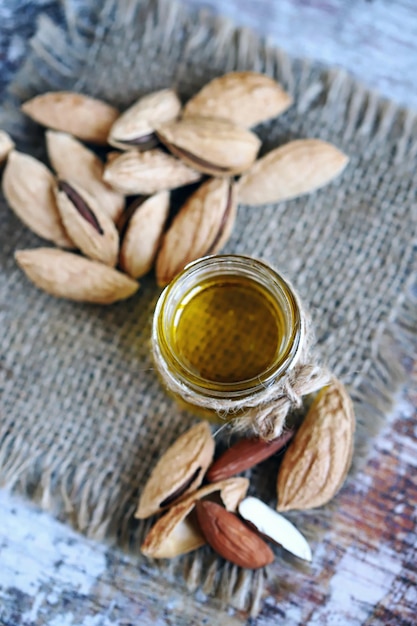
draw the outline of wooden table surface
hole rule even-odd
[[[322,542],[313,546],[314,558],[308,574],[288,571],[288,585],[277,589],[273,578],[267,581],[265,598],[258,618],[248,618],[244,613],[220,607],[201,592],[191,596],[178,586],[160,583],[158,594],[141,573],[147,566],[123,553],[86,539],[19,497],[0,490],[0,624],[10,626],[71,626],[186,625],[219,624],[225,626],[247,623],[253,626],[286,625],[338,625],[403,626],[417,624],[417,550],[416,527],[417,499],[417,366],[409,363],[410,381],[401,392],[384,429],[375,440],[371,453],[362,471],[349,480],[337,498],[337,508]],[[187,4],[217,8],[240,24],[252,26],[291,54],[317,59],[327,64],[341,66],[392,99],[417,109],[417,3],[413,0],[252,0],[184,0]],[[0,61],[4,70],[0,82],[0,93],[24,56],[28,37],[33,30],[36,8],[25,0],[0,0]],[[42,10],[55,11],[55,2],[39,2]],[[11,23],[18,23],[19,29],[11,34]]]

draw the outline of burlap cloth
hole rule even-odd
[[[415,250],[417,169],[417,123],[415,114],[378,98],[340,72],[328,72],[313,63],[292,60],[244,31],[206,15],[191,15],[171,1],[111,0],[68,11],[67,24],[63,31],[45,17],[40,23],[29,57],[14,83],[1,112],[0,125],[10,131],[21,149],[37,154],[43,152],[43,132],[17,112],[18,102],[48,90],[71,89],[97,96],[123,108],[148,91],[173,85],[185,100],[212,77],[233,69],[255,69],[275,76],[294,97],[295,105],[278,119],[258,128],[266,151],[294,138],[317,137],[332,142],[351,157],[343,176],[315,194],[264,208],[240,207],[234,233],[224,251],[258,256],[285,273],[293,282],[312,315],[320,352],[332,370],[348,385],[355,400],[358,423],[356,458],[360,458],[387,411],[407,361],[404,357],[415,349],[416,299],[410,289],[417,265]],[[1,384],[0,483],[25,493],[92,538],[113,538],[136,553],[147,526],[132,520],[138,494],[158,456],[194,420],[163,393],[150,359],[149,341],[152,313],[158,293],[153,277],[146,278],[138,295],[129,301],[106,308],[56,300],[35,289],[15,266],[13,250],[42,244],[15,217],[2,199],[0,245]],[[169,564],[153,564],[149,571],[184,580],[192,590],[199,586],[242,607],[259,600],[263,574],[242,573],[204,550]],[[252,472],[252,491],[274,504],[273,465],[270,474]],[[317,522],[317,512],[297,515],[297,523],[308,535],[310,518]]]

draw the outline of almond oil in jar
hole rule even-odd
[[[161,295],[155,310],[152,341],[156,364],[166,387],[186,406],[198,414],[211,419],[228,414],[233,418],[240,412],[235,410],[245,399],[254,397],[290,369],[296,362],[302,337],[302,330],[297,299],[287,282],[269,266],[255,259],[234,255],[220,255],[201,259],[191,264],[171,282]]]

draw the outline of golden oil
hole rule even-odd
[[[254,378],[266,371],[275,360],[280,350],[284,333],[284,324],[282,313],[265,288],[246,277],[235,277],[231,275],[221,279],[211,278],[203,282],[184,296],[178,307],[171,329],[171,342],[179,358],[189,370],[199,377],[213,383],[236,383]]]
[[[221,412],[222,402],[239,401],[261,391],[294,365],[298,356],[302,332],[298,302],[288,283],[269,266],[252,258],[234,255],[220,255],[201,259],[189,265],[162,293],[155,309],[152,341],[156,364],[167,388],[189,407],[210,407],[213,399],[213,411]]]

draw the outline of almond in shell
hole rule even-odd
[[[9,153],[6,167],[3,176],[3,191],[8,204],[25,225],[29,227],[35,234],[62,247],[73,248],[73,244],[65,230],[60,217],[53,190],[55,184],[55,180],[52,174],[44,164],[29,155],[14,150]]]
[[[0,164],[7,159],[8,154],[14,149],[15,145],[9,134],[6,131],[0,130]]]
[[[199,501],[196,505],[197,518],[201,530],[208,544],[221,556],[227,560],[241,567],[248,569],[257,569],[272,563],[274,559],[274,554],[268,545],[236,515],[215,502],[207,501]]]
[[[160,512],[199,486],[203,479],[205,472],[211,461],[214,453],[214,441],[208,424],[204,422],[199,422],[176,440],[159,460],[152,472],[150,477],[142,492],[135,516],[139,519],[143,519]]]
[[[106,213],[102,211],[95,198],[77,184],[60,180],[55,188],[56,199],[61,218],[65,228],[75,245],[88,257],[114,267],[118,259],[119,243],[119,236],[115,224]]]
[[[332,379],[331,383],[318,393],[286,453],[280,467],[277,480],[278,502],[278,511],[315,508],[321,506],[330,500],[342,486],[352,461],[355,420],[352,402],[347,391],[340,381]]]
[[[133,212],[121,234],[122,240],[119,257],[119,264],[121,269],[134,278],[138,278],[149,272],[153,265],[155,259],[169,211],[169,192],[164,191],[147,198],[140,198],[136,203]]]
[[[239,203],[254,205],[259,205],[287,200],[313,191],[325,185],[341,173],[348,163],[348,157],[334,146],[324,141],[316,139],[300,139],[288,143],[272,151],[256,161],[250,170],[240,179],[238,192],[239,198]]]
[[[202,499],[211,497],[217,493],[227,510],[235,511],[239,503],[245,496],[250,482],[244,478],[233,478],[205,486],[187,496],[184,500],[173,506],[161,517],[157,521],[151,529],[141,547],[142,553],[151,558],[169,558],[187,553],[198,548],[206,543],[197,523],[194,512],[196,502]]]
[[[109,144],[124,150],[134,148],[141,150],[146,150],[158,144],[158,140],[154,132],[155,126],[176,119],[179,115],[181,108],[181,103],[175,91],[171,89],[165,89],[143,96],[121,115],[114,123],[110,131],[108,139]]]
[[[127,195],[132,195],[136,194],[149,195],[183,186],[200,180],[201,174],[188,166],[178,159],[158,149],[142,152],[134,150],[130,150],[118,155],[112,153],[105,168],[103,179],[115,189]]]
[[[60,179],[70,181],[80,186],[95,198],[101,209],[115,222],[119,218],[124,208],[125,202],[124,196],[115,190],[103,180],[104,164],[95,154],[75,138],[66,133],[50,130],[46,131],[46,140],[48,155],[51,164]]]
[[[110,304],[130,297],[138,290],[139,284],[131,278],[120,272],[99,262],[91,260],[73,253],[51,248],[39,248],[30,250],[20,250],[15,253],[15,258],[18,264],[32,282],[39,288],[54,296],[77,301],[105,304]]]
[[[233,183],[228,179],[215,178],[205,182],[190,197],[181,208],[170,227],[163,237],[156,263],[156,276],[158,285],[163,286],[169,282],[190,262],[208,254],[214,254],[225,244],[231,233],[236,215],[236,196]]]
[[[43,126],[71,134],[85,141],[105,145],[111,127],[119,115],[119,111],[115,108],[100,100],[78,93],[65,91],[49,92],[37,96],[21,105],[23,112]]]
[[[188,101],[184,109],[183,116],[202,116],[226,119],[238,125],[249,128],[283,113],[292,104],[292,99],[277,82],[265,74],[249,71],[231,72],[214,79],[204,86],[192,99]]]
[[[222,176],[226,177],[241,173],[249,169],[255,161],[261,142],[255,134],[226,120],[204,117],[189,117],[157,127],[156,131],[159,138],[173,154],[181,159],[191,167],[203,173],[218,177]]]

